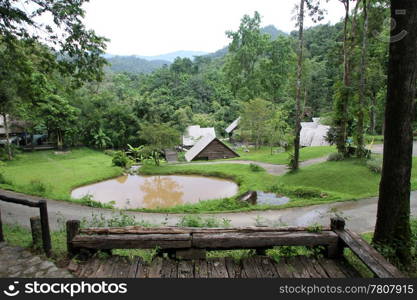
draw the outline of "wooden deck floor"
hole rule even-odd
[[[335,278],[360,277],[359,273],[343,260],[334,260],[323,258],[312,258],[300,256],[282,259],[278,263],[270,258],[265,256],[255,256],[243,259],[239,262],[235,262],[232,258],[214,258],[205,260],[187,261],[179,261],[157,257],[149,265],[139,258],[130,259],[114,256],[108,259],[99,259],[95,258],[83,263],[76,264],[72,262],[68,268],[75,276],[83,278],[201,278]]]

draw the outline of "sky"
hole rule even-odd
[[[194,0],[91,0],[83,6],[86,12],[85,23],[87,27],[110,39],[106,52],[115,55],[157,55],[182,50],[213,52],[226,46],[230,41],[224,33],[228,30],[237,30],[241,19],[244,14],[253,15],[254,11],[258,11],[262,17],[262,26],[272,25],[281,30],[289,32],[295,29],[294,8],[300,0],[212,0],[208,1]],[[344,12],[343,4],[337,0],[332,0],[322,5],[328,10],[322,23],[333,24],[343,18]],[[308,20],[306,26],[313,26],[312,22]]]

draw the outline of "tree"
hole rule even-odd
[[[111,145],[111,139],[106,135],[102,129],[103,128],[99,128],[99,129],[95,135],[93,136],[94,140],[94,144],[100,149],[104,149],[110,145]]]
[[[226,34],[232,41],[229,46],[229,54],[225,66],[225,72],[231,86],[231,90],[235,96],[244,100],[248,100],[260,96],[262,88],[257,73],[257,65],[261,57],[265,54],[266,46],[270,36],[262,33],[260,28],[261,18],[259,13],[255,11],[253,18],[246,14],[242,19],[238,31],[235,32],[229,31]]]
[[[272,104],[265,100],[259,98],[243,103],[243,109],[241,115],[241,119],[239,124],[242,136],[247,140],[254,143],[256,148],[259,148],[266,136],[266,132],[268,127],[268,121],[270,120],[272,112]]]
[[[365,149],[364,140],[365,112],[367,84],[367,62],[368,40],[368,4],[367,0],[362,0],[363,4],[363,16],[364,20],[363,22],[362,45],[361,49],[360,70],[359,97],[357,112],[356,139],[356,153],[357,157],[364,157],[366,153]]]
[[[412,149],[413,143],[412,126],[415,110],[416,84],[417,76],[417,30],[417,1],[411,0],[391,0],[391,17],[395,20],[396,26],[392,26],[389,59],[387,97],[386,101],[383,163],[382,176],[380,184],[377,218],[373,242],[378,245],[392,250],[391,256],[396,258],[405,266],[409,266],[411,261],[410,198],[410,180],[412,164]],[[406,14],[398,14],[397,11],[404,11]]]
[[[304,29],[305,7],[305,3],[310,11],[309,14],[313,17],[317,13],[320,20],[323,13],[319,8],[319,1],[314,2],[313,0],[300,0],[300,4],[298,8],[297,22],[298,26],[298,51],[296,88],[295,115],[294,149],[294,153],[291,166],[292,170],[297,170],[299,166],[300,135],[301,129],[301,117],[302,109],[301,105],[302,91],[303,59],[304,47]]]
[[[276,109],[272,116],[270,120],[268,120],[266,133],[269,146],[270,146],[272,156],[273,152],[273,147],[278,145],[287,148],[291,138],[291,129],[286,121],[288,117],[286,112],[281,109]]]
[[[155,165],[159,166],[160,164],[159,157],[160,159],[160,153],[169,148],[179,145],[180,141],[180,135],[178,131],[169,126],[165,124],[149,124],[141,126],[143,127],[140,133],[141,138],[147,143],[146,148],[150,152],[153,159],[154,159]]]
[[[68,1],[62,0],[2,0],[0,3],[0,36],[4,37],[5,42],[12,45],[14,41],[19,39],[35,41],[46,44],[54,52],[60,54],[60,59],[53,61],[61,72],[72,75],[74,80],[79,84],[85,81],[101,80],[103,74],[102,69],[106,62],[101,56],[104,52],[106,39],[96,35],[94,31],[86,29],[82,21],[84,14],[82,6],[87,0]],[[52,22],[44,22],[48,16],[52,16]]]

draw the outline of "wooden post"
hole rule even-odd
[[[35,216],[30,218],[31,234],[32,232],[33,247],[34,249],[39,250],[41,249],[43,244],[42,241],[42,230],[40,218],[39,216]]]
[[[49,224],[47,206],[47,202],[44,200],[39,200],[40,219],[42,231],[42,234],[43,248],[47,257],[51,256],[51,240]]]
[[[1,213],[1,209],[0,211],[0,242],[3,242],[4,240],[3,229],[2,224]]]
[[[345,221],[342,217],[336,216],[338,217],[332,217],[331,220],[331,225],[330,223],[331,230],[344,230],[345,226]]]
[[[337,242],[337,244],[327,246],[326,256],[330,258],[338,258],[343,256],[344,249],[345,245],[343,241],[339,238]],[[335,231],[337,234],[337,231],[344,231],[345,227],[345,221],[342,217],[336,216],[338,217],[332,217],[331,220],[330,224],[331,230]]]
[[[78,220],[69,220],[66,222],[67,242],[67,250],[70,256],[73,256],[79,253],[78,249],[74,248],[72,245],[72,241],[75,236],[79,233],[80,225],[80,221]]]

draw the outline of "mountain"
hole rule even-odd
[[[208,52],[196,51],[190,51],[180,50],[182,51],[177,51],[169,53],[153,56],[146,56],[136,55],[136,57],[150,61],[159,60],[163,60],[167,61],[172,62],[178,57],[185,58],[193,59],[196,56],[202,56],[208,54]]]
[[[273,25],[268,25],[268,26],[261,28],[261,32],[265,34],[269,34],[270,35],[272,40],[274,40],[278,38],[276,37],[282,36],[286,36],[290,35],[286,33],[285,32],[278,29]],[[225,56],[228,52],[228,46],[225,47],[214,52],[206,55],[207,56],[211,58],[220,58]]]
[[[150,61],[133,56],[122,56],[106,55],[105,57],[110,65],[106,68],[112,72],[117,73],[125,72],[137,74],[143,73],[148,74],[146,73],[151,73],[157,69],[161,68],[165,65],[171,64],[171,62],[166,60],[154,60]]]

